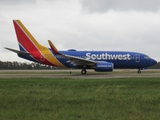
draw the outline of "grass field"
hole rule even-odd
[[[82,120],[156,120],[160,119],[160,78],[132,78],[110,79],[75,79],[63,78],[64,79],[55,78],[0,78],[0,120],[77,120],[75,119]]]

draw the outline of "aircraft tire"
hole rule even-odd
[[[88,72],[84,69],[82,69],[81,74],[83,74],[83,75],[87,73]]]

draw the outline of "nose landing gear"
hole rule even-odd
[[[140,74],[141,74],[141,69],[138,69],[137,73]]]

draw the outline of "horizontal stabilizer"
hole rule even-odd
[[[29,55],[31,54],[27,52],[26,52],[13,49],[5,47],[5,49],[9,50],[18,54]]]

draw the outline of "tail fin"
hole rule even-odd
[[[20,51],[15,50],[10,48],[5,48],[7,49],[20,54],[20,53],[24,55],[24,53],[29,55],[30,55],[31,58],[32,56],[32,60],[41,63],[54,66],[65,67],[60,61],[56,59],[48,48],[39,44],[31,34],[25,27],[21,22],[20,20],[13,20],[13,23],[15,28],[16,34],[20,49]]]
[[[17,38],[19,45],[21,51],[30,52],[28,53],[33,52],[34,52],[38,50],[43,50],[45,47],[39,44],[31,34],[25,27],[21,22],[20,20],[13,20],[14,25]]]

